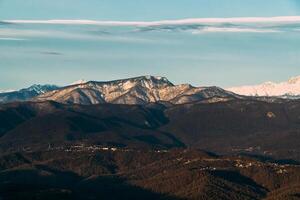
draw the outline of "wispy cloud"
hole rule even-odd
[[[42,54],[55,56],[59,56],[64,55],[62,53],[53,51],[41,51],[43,52],[39,52]]]
[[[217,27],[208,27],[201,29],[192,31],[193,34],[210,33],[226,33],[224,32],[233,33],[277,33],[281,32],[281,31],[273,29],[264,29],[246,28],[235,28]]]
[[[1,21],[0,21],[0,26],[3,25],[7,25],[12,24],[7,22]]]
[[[16,38],[4,37],[0,37],[0,40],[11,41],[25,41],[28,39],[20,38]]]
[[[58,30],[44,30],[22,29],[15,29],[10,28],[6,29],[0,29],[0,38],[7,40],[25,40],[35,38],[57,38],[62,39],[81,40],[102,41],[120,42],[129,43],[150,43],[154,42],[153,40],[144,38],[134,37],[130,37],[118,35],[98,35],[80,32],[56,31]],[[22,37],[27,39],[18,39],[18,37]]]
[[[149,26],[172,25],[179,25],[202,24],[226,23],[300,23],[300,16],[281,16],[277,17],[253,17],[231,18],[198,18],[186,19],[172,20],[150,21],[107,21],[85,20],[5,20],[1,22],[7,23],[26,24],[47,24],[78,25],[89,25],[112,26]]]
[[[278,17],[254,17],[232,18],[200,18],[186,19],[172,20],[150,21],[106,21],[84,20],[12,20],[2,21],[2,23],[29,24],[41,24],[64,25],[89,25],[106,27],[109,26],[124,26],[134,28],[132,31],[140,32],[159,31],[169,32],[176,31],[188,31],[194,34],[205,33],[220,33],[224,32],[235,33],[275,33],[289,31],[295,31],[295,29],[300,27],[300,16],[280,16]],[[106,38],[107,39],[111,38],[110,33],[101,29],[99,30],[89,32],[89,37],[94,34],[93,38],[97,35],[104,35],[102,39]],[[49,33],[29,33],[32,35],[36,34],[40,35]],[[82,35],[73,34],[72,37],[82,37]],[[118,38],[114,37],[114,40],[124,40],[124,38]],[[57,33],[56,35],[64,36],[64,33]],[[137,37],[135,41],[139,41]]]
[[[43,37],[56,35],[60,35],[65,36],[65,33],[60,31],[56,31],[48,30],[50,31],[37,30],[23,29],[7,28],[4,28],[0,29],[0,37],[4,38],[8,38],[15,37],[15,38],[20,37]],[[10,37],[5,37],[8,36]]]

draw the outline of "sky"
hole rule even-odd
[[[300,75],[300,16],[300,0],[162,0],[51,0],[0,0],[0,90],[18,89],[35,83],[65,85],[80,79],[91,80],[109,80],[150,74],[154,75],[165,76],[174,83],[190,83],[196,86],[213,85],[224,87],[243,85],[256,84],[267,81],[282,81],[294,76]]]
[[[125,0],[42,0],[0,0],[0,18],[5,19],[84,19],[107,20],[136,20],[140,21],[170,19],[212,17],[233,17],[266,16],[300,15],[300,0],[211,0]]]

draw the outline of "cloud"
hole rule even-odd
[[[0,40],[11,41],[25,41],[28,39],[20,38],[16,38],[4,37],[0,37]]]
[[[234,33],[278,33],[282,31],[271,29],[264,29],[246,28],[235,28],[217,27],[207,27],[202,29],[196,30],[195,30],[191,33],[195,34],[208,33],[219,33],[223,32]]]
[[[141,33],[146,32],[158,31],[161,32],[173,32],[175,31],[186,32],[190,34],[228,33],[248,33],[267,34],[289,32],[299,32],[300,26],[300,16],[284,16],[280,17],[269,17],[223,18],[204,18],[188,19],[170,20],[154,21],[150,22],[142,21],[137,22],[131,21],[104,21],[82,20],[9,20],[0,22],[0,24],[9,24],[14,23],[15,25],[20,24],[38,24],[75,25],[89,25],[86,27],[80,27],[80,29],[76,31],[72,29],[48,29],[31,29],[17,28],[20,26],[9,26],[0,28],[0,40],[14,41],[41,38],[49,38],[75,40],[106,41],[122,43],[158,43],[157,39],[153,38],[145,38]],[[121,29],[113,29],[106,26],[121,27],[125,26],[127,28]],[[48,51],[48,55],[57,55],[55,54],[50,54]],[[90,25],[95,25],[95,27],[91,27]]]
[[[113,34],[106,29],[108,26],[119,27],[123,26],[133,28],[130,32],[144,32],[161,31],[165,32],[182,31],[187,31],[193,34],[206,33],[221,33],[225,32],[232,33],[276,33],[290,31],[295,31],[295,29],[300,27],[300,16],[281,16],[277,17],[254,17],[232,18],[202,18],[186,19],[172,20],[150,21],[106,21],[84,20],[12,20],[2,21],[2,23],[29,24],[44,24],[67,25],[80,25],[99,26],[102,28],[88,31],[84,37],[92,37],[95,39],[98,34],[98,38],[107,39],[111,38]],[[114,36],[114,40],[125,41],[129,41],[133,42],[133,37],[126,37],[128,38]],[[80,38],[81,36],[75,34],[67,37]],[[52,35],[59,35],[63,38],[64,33],[51,34]],[[136,38],[135,37],[137,43],[140,39]]]
[[[143,38],[137,37],[133,37],[118,35],[97,35],[88,33],[80,32],[56,31],[58,30],[43,30],[23,29],[8,28],[6,29],[0,29],[0,37],[4,40],[24,40],[38,38],[54,38],[61,39],[80,40],[101,41],[121,42],[126,43],[151,43],[156,41],[152,41],[154,40]],[[27,38],[25,39],[18,39],[18,37]]]
[[[228,23],[243,23],[241,24],[250,23],[300,23],[300,16],[281,16],[277,17],[253,17],[231,18],[198,18],[186,19],[172,20],[150,21],[107,21],[85,20],[7,20],[1,21],[5,23],[26,24],[53,24],[60,25],[58,24],[65,25],[88,25],[111,26],[151,26],[174,25],[181,25],[204,24]]]
[[[13,23],[3,22],[5,21],[0,21],[0,26],[3,25],[8,25]]]
[[[86,32],[88,33],[96,35],[110,35],[111,33],[111,32],[104,30],[91,30]]]
[[[267,26],[247,25],[239,25],[235,24],[225,23],[226,24],[205,25],[188,25],[166,26],[159,26],[141,27],[136,29],[137,32],[149,32],[160,31],[164,32],[179,31],[189,32],[193,34],[208,33],[222,33],[226,32],[231,33],[276,33],[283,32],[285,28],[286,29],[291,30],[292,26],[290,27],[278,27],[280,26],[272,27]],[[292,27],[295,28],[295,26]]]
[[[14,37],[42,37],[64,34],[64,32],[56,31],[43,31],[37,30],[21,29],[7,28],[5,28],[0,29],[0,37],[6,38],[5,37],[6,35],[8,39],[9,37],[7,36]]]
[[[49,51],[43,51],[39,53],[47,55],[59,56],[63,55],[63,54],[59,52]]]

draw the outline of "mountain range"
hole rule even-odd
[[[34,101],[43,101],[50,100],[62,103],[81,104],[85,105],[102,103],[125,104],[144,104],[158,102],[168,102],[174,104],[180,104],[212,98],[228,98],[238,96],[234,94],[217,87],[194,87],[188,84],[176,85],[172,84],[169,80],[163,77],[147,76],[142,76],[133,78],[106,82],[98,82],[92,81],[80,84],[69,86],[40,95],[32,99]]]
[[[96,81],[87,81],[83,80],[77,81],[67,86],[61,87],[53,85],[34,85],[28,88],[10,92],[0,93],[0,103],[7,103],[17,101],[47,101],[49,100],[69,104],[79,104],[86,105],[103,103],[124,104],[144,104],[156,102],[166,102],[174,104],[182,104],[202,100],[208,100],[212,102],[228,100],[234,98],[244,99],[247,98],[255,98],[262,100],[266,98],[273,101],[277,98],[288,99],[296,99],[300,98],[300,77],[295,77],[285,82],[278,83],[268,82],[259,85],[249,86],[245,86],[229,88],[225,90],[218,87],[195,87],[189,84],[185,84],[175,85],[166,78],[153,76],[143,76],[126,79],[102,82]]]
[[[42,85],[36,84],[26,88],[22,89],[18,91],[12,91],[0,93],[0,103],[5,103],[17,101],[25,101],[37,96],[59,88],[58,86],[52,85]]]
[[[4,93],[0,95],[0,102],[25,101],[23,100],[38,101],[50,101],[48,100],[69,104],[79,104],[86,105],[103,103],[124,104],[144,104],[156,102],[168,102],[174,104],[180,104],[213,98],[217,101],[223,98],[232,98],[240,96],[230,92],[226,91],[221,88],[215,87],[195,87],[188,84],[174,85],[167,79],[163,77],[147,76],[142,76],[140,77],[105,82],[87,81],[81,81],[71,85],[63,87],[52,86],[48,85],[43,86],[39,85],[34,85],[29,88],[14,92],[8,93]]]
[[[195,87],[188,84],[175,85],[164,77],[142,76],[133,78],[105,82],[87,81],[80,81],[65,87],[49,85],[35,85],[26,89],[0,95],[4,103],[0,104],[0,199],[106,199],[111,200],[130,199],[193,200],[212,200],[223,199],[227,200],[252,199],[276,200],[281,199],[299,199],[300,187],[300,99],[289,98],[244,96],[216,87]]]
[[[130,148],[155,149],[164,149],[180,147],[199,148],[222,154],[234,154],[239,152],[250,153],[265,156],[271,156],[278,159],[292,159],[300,162],[299,134],[300,126],[300,104],[298,100],[270,103],[262,101],[243,99],[232,99],[232,100],[216,102],[198,101],[190,103],[176,105],[164,103],[152,103],[141,105],[107,104],[108,103],[93,105],[65,104],[51,101],[35,102],[18,102],[0,105],[0,152],[15,151],[24,147],[34,150],[47,149],[49,143],[55,146],[83,143],[89,145],[97,145]]]
[[[293,77],[287,81],[278,83],[271,82],[267,82],[257,85],[249,86],[245,86],[229,88],[226,90],[233,92],[237,94],[248,96],[268,96],[288,98],[299,98],[300,96],[300,76],[296,77]]]
[[[253,100],[247,98],[213,102],[199,100],[183,104],[173,104],[160,102],[136,105],[114,104],[103,103],[94,105],[67,104],[50,101],[31,101],[0,104],[0,198],[5,199],[57,199],[104,199],[113,200],[126,199],[199,200],[266,199],[270,200],[285,199],[297,199],[300,191],[300,139],[300,100],[273,102]]]

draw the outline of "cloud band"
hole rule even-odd
[[[151,21],[106,21],[84,20],[7,20],[1,21],[5,23],[26,24],[55,24],[60,25],[58,24],[65,25],[88,25],[111,26],[150,26],[173,25],[180,25],[203,24],[208,24],[231,23],[239,23],[243,24],[252,23],[300,23],[300,16],[281,16],[277,17],[255,17],[233,18],[201,18],[187,19],[173,20]]]

